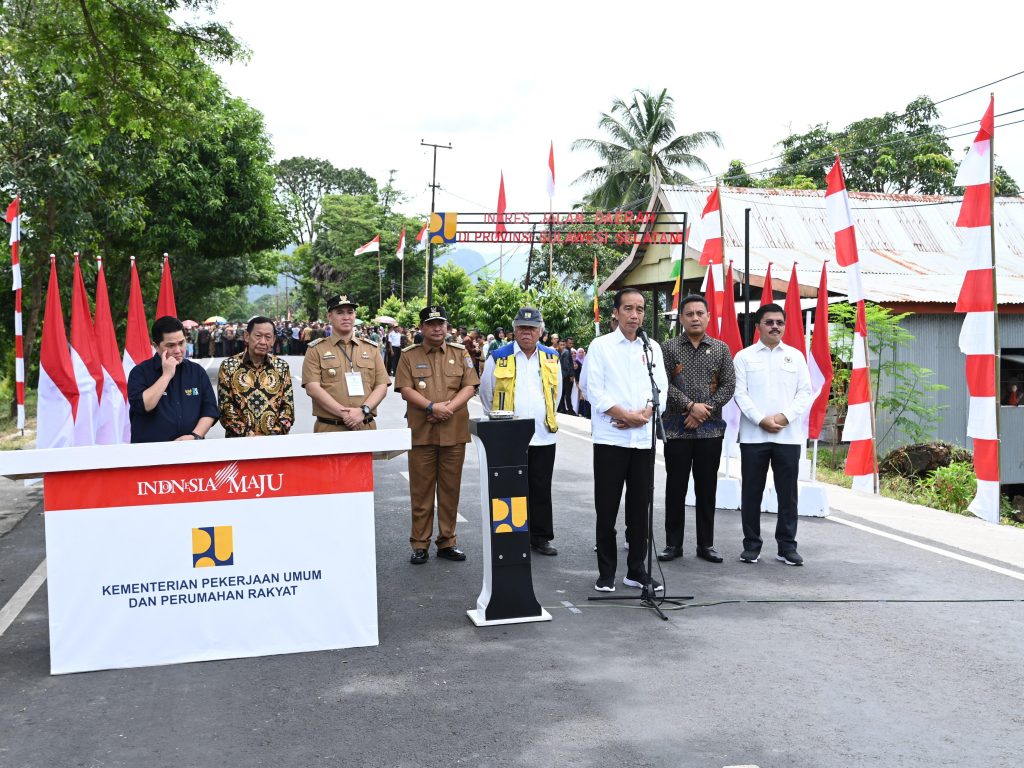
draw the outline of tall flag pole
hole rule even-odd
[[[70,351],[80,396],[79,405],[75,421],[75,446],[82,446],[98,444],[111,444],[110,414],[102,402],[103,386],[103,373],[95,343],[93,323],[79,261],[79,255],[77,251],[74,255],[74,269],[72,294]]]
[[[721,340],[728,346],[733,357],[743,348],[743,342],[739,327],[734,294],[734,285],[732,261],[730,261],[726,272],[721,314]],[[735,399],[731,399],[723,408],[722,416],[726,423],[726,427],[723,445],[726,458],[726,477],[731,477],[730,456],[734,454],[733,446],[737,442],[741,417],[741,413]]]
[[[130,426],[128,416],[127,382],[118,347],[110,306],[102,259],[97,257],[98,272],[95,298],[94,337],[103,375],[101,410],[107,409],[111,416],[110,443],[130,443]]]
[[[825,200],[828,217],[834,233],[837,262],[846,269],[848,302],[856,304],[856,317],[853,341],[852,367],[848,393],[848,405],[842,440],[850,443],[844,473],[853,478],[853,489],[878,494],[878,484],[874,410],[871,394],[866,316],[855,230],[839,154],[826,179],[827,183]]]
[[[600,336],[600,320],[598,296],[598,260],[595,254],[593,264],[593,295],[594,327],[595,337]]]
[[[549,235],[551,234],[552,228],[553,198],[555,194],[555,166],[553,150],[553,141],[551,141],[549,151],[548,166],[547,189],[549,200]],[[553,279],[553,238],[549,236],[549,279]]]
[[[122,365],[126,379],[132,368],[154,356],[150,337],[136,264],[136,259],[132,255],[130,265],[130,285],[127,320],[124,352],[122,359]]]
[[[499,237],[499,279],[503,279],[503,237],[507,231],[505,220],[505,213],[507,208],[506,201],[505,189],[502,170],[500,180],[497,204],[497,218],[495,228],[496,235]]]
[[[966,376],[970,398],[968,409],[967,434],[973,441],[974,468],[977,480],[977,493],[967,510],[991,523],[999,523],[1000,494],[999,349],[994,221],[994,95],[981,121],[979,131],[959,168],[954,185],[966,188],[956,225],[962,231],[965,251],[966,272],[955,310],[965,314],[958,347],[966,357]]]
[[[59,448],[74,446],[74,433],[80,398],[74,369],[69,348],[61,302],[54,254],[50,254],[50,271],[40,350],[36,448]]]
[[[11,224],[10,241],[13,285],[12,289],[15,293],[15,309],[14,314],[15,336],[15,389],[17,409],[17,429],[23,433],[25,426],[25,374],[22,311],[22,282],[20,264],[20,197],[16,196],[6,211],[6,221]]]
[[[817,308],[815,312],[811,346],[811,353],[808,364],[814,400],[808,415],[808,436],[813,441],[812,480],[816,480],[817,454],[818,443],[826,414],[834,373],[832,364],[829,334],[829,309],[827,291],[827,261],[823,266],[818,292]]]
[[[157,304],[156,315],[157,318],[166,316],[177,317],[176,305],[168,253],[163,253],[161,281]]]
[[[404,254],[406,242],[404,226],[401,231],[400,238],[397,250],[396,257],[401,263],[400,294],[400,299],[404,304]]]

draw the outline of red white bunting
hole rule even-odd
[[[848,392],[848,406],[842,440],[850,443],[844,473],[853,478],[853,489],[869,493],[878,492],[875,481],[876,467],[872,402],[870,384],[870,371],[867,358],[867,328],[864,302],[860,300],[857,304],[855,328],[853,343],[851,375]]]
[[[808,429],[808,438],[817,441],[820,437],[829,400],[834,373],[832,363],[830,347],[829,331],[826,263],[822,268],[811,345],[811,353],[808,364],[812,389],[815,398],[809,412]]]
[[[720,339],[728,346],[733,357],[743,348],[743,342],[739,327],[734,296],[732,262],[730,260],[726,273],[721,314],[721,334]],[[734,399],[724,406],[722,416],[726,423],[725,443],[729,444],[737,442],[741,413]]]
[[[845,473],[853,478],[853,489],[877,494],[877,464],[874,440],[873,407],[870,390],[870,371],[867,354],[867,331],[864,298],[854,224],[839,154],[828,175],[825,199],[828,217],[834,233],[837,262],[846,269],[848,302],[858,304],[853,343],[853,362],[848,398],[848,409],[842,440],[851,443],[847,456]]]
[[[10,243],[11,249],[13,288],[15,295],[15,312],[14,316],[15,334],[15,381],[17,412],[17,429],[24,430],[25,424],[25,376],[22,307],[22,283],[19,252],[20,244],[20,198],[16,196],[6,211],[6,221],[11,224]]]
[[[130,290],[129,295],[127,323],[124,353],[122,359],[122,365],[126,378],[135,365],[139,364],[150,358],[153,354],[140,286],[135,257],[131,258]]]
[[[718,308],[718,298],[724,294],[716,291],[713,267],[708,268],[706,281],[705,299],[708,305],[708,324],[706,330],[707,335],[713,338],[720,338],[721,334],[720,325],[720,320]]]
[[[785,309],[787,322],[782,337],[782,342],[798,350],[806,359],[807,355],[805,332],[804,331],[799,289],[797,278],[796,264],[794,261],[785,301]]]
[[[704,241],[699,262],[702,265],[722,264],[724,257],[722,226],[722,217],[719,188],[716,186],[709,196],[701,216],[701,231],[704,237]]]
[[[406,241],[404,228],[403,226],[401,233],[396,255],[397,260],[401,261],[404,260],[404,254]]]
[[[118,347],[110,306],[102,259],[97,257],[98,270],[95,301],[94,336],[103,375],[102,393],[100,398],[101,418],[101,427],[97,435],[97,444],[130,443],[130,426],[128,416],[127,382]],[[108,415],[105,423],[102,416],[104,412]]]
[[[109,429],[109,413],[101,412],[100,405],[103,386],[103,372],[95,344],[93,324],[79,262],[79,253],[74,255],[74,268],[71,321],[71,356],[80,398],[75,421],[74,446],[96,445],[98,436],[107,441]]]
[[[40,350],[40,359],[36,448],[71,447],[74,443],[74,428],[80,399],[66,334],[55,263],[55,255],[50,255],[51,266]]]
[[[977,494],[967,509],[988,522],[999,523],[999,468],[998,400],[996,366],[995,328],[997,320],[992,225],[991,151],[994,134],[994,98],[982,118],[979,132],[960,167],[954,184],[966,188],[957,223],[963,236],[966,273],[955,311],[966,313],[958,345],[966,357],[966,376],[969,394],[967,435],[973,439],[974,465],[977,482]]]

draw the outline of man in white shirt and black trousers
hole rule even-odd
[[[799,459],[807,444],[803,415],[811,406],[812,396],[808,367],[800,351],[781,342],[786,320],[784,309],[775,303],[760,307],[755,316],[760,340],[739,352],[734,359],[736,379],[735,400],[742,413],[739,435],[742,472],[741,514],[744,539],[741,560],[747,563],[757,563],[761,550],[760,523],[761,505],[769,464],[772,469],[778,502],[778,515],[775,535],[779,561],[796,566],[804,564],[797,551],[798,483]]]
[[[660,411],[664,411],[668,386],[661,350],[658,344],[640,337],[646,307],[643,295],[634,288],[624,288],[615,295],[613,316],[618,322],[617,330],[593,340],[587,356],[587,396],[592,406],[592,430],[597,554],[599,575],[594,589],[604,592],[614,592],[617,555],[615,523],[624,485],[626,489],[625,516],[628,550],[626,575],[622,584],[640,589],[647,580],[645,561],[649,531],[647,514],[653,476],[652,450],[653,402],[648,356],[653,364],[653,377],[659,392]],[[653,580],[654,592],[663,591],[663,587]]]

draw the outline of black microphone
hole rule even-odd
[[[649,346],[649,339],[647,334],[643,327],[638,328],[638,335],[640,339],[641,339],[645,346]]]

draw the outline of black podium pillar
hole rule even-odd
[[[532,581],[529,519],[528,448],[536,426],[532,419],[489,420],[485,419],[471,419],[470,430],[477,449],[480,469],[481,509],[483,532],[483,584],[476,608],[466,612],[476,626],[483,626],[551,620],[551,615],[539,605],[534,593]]]

